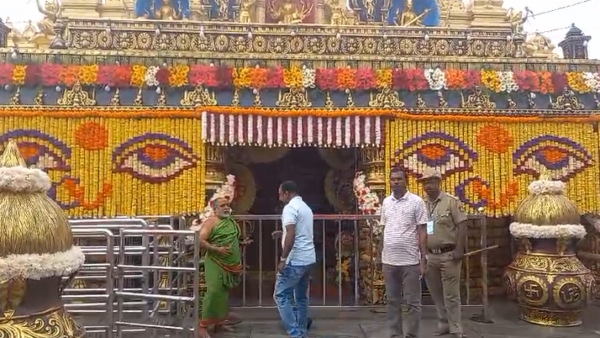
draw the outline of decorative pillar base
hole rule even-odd
[[[382,239],[380,233],[374,233],[372,229],[374,221],[364,221],[360,223],[359,238],[359,245],[360,251],[358,254],[362,262],[363,267],[360,273],[362,279],[369,280],[361,284],[363,288],[362,293],[367,303],[373,305],[385,304],[385,291],[382,273],[378,267],[377,261],[380,256],[380,243]],[[360,164],[363,170],[365,177],[365,185],[379,197],[381,203],[386,193],[385,152],[385,148],[364,148],[360,150]]]

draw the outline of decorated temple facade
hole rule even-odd
[[[427,167],[434,167],[444,175],[444,189],[460,198],[472,214],[488,218],[488,241],[501,247],[489,261],[490,291],[502,294],[502,269],[511,262],[511,238],[507,227],[530,182],[546,169],[552,178],[566,182],[566,194],[578,205],[581,214],[597,214],[600,203],[596,184],[600,171],[598,112],[600,104],[600,62],[587,60],[588,37],[574,25],[560,44],[565,60],[554,54],[555,44],[540,33],[527,34],[522,30],[529,14],[503,8],[502,0],[473,0],[465,6],[461,0],[218,0],[136,1],[106,0],[100,3],[78,0],[37,2],[39,9],[45,16],[41,22],[18,26],[8,20],[0,26],[0,120],[0,149],[15,139],[28,164],[46,170],[53,182],[49,194],[71,217],[104,217],[150,215],[187,215],[202,212],[208,197],[233,173],[237,181],[236,214],[273,215],[280,210],[275,192],[280,181],[293,178],[306,190],[302,192],[317,214],[377,214],[379,198],[386,194],[389,168],[400,165],[409,172],[411,190],[421,192],[416,180]],[[370,251],[377,246],[377,222],[364,222],[359,230],[344,233],[359,237],[359,250]],[[372,276],[369,288],[381,287],[372,256],[354,253]],[[466,286],[480,294],[481,267],[472,261],[474,272]],[[480,229],[474,222],[469,233],[470,248],[477,249]],[[383,295],[367,292],[365,302],[380,303]]]

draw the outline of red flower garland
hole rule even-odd
[[[190,85],[194,86],[201,85],[208,87],[216,87],[218,83],[216,71],[218,69],[213,65],[193,65],[190,69],[188,76]]]
[[[369,68],[359,68],[356,73],[356,90],[369,90],[375,87],[376,83],[375,73],[373,69]]]
[[[337,89],[337,69],[317,69],[315,73],[315,82],[318,87],[325,91],[331,91]]]
[[[14,68],[14,64],[0,64],[0,85],[6,85],[12,83],[12,76]]]
[[[59,82],[63,67],[60,65],[49,63],[43,63],[40,68],[40,77],[42,85],[47,86],[56,86]]]
[[[279,66],[276,67],[271,69],[270,68],[268,75],[266,84],[266,88],[270,88],[275,89],[283,88],[285,87],[284,76],[284,71],[283,67]]]

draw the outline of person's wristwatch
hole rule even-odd
[[[287,260],[287,256],[286,258],[282,257],[280,258],[280,262],[286,262]]]

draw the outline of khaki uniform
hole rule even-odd
[[[439,322],[439,330],[462,335],[461,320],[461,310],[460,287],[461,261],[453,259],[453,252],[458,242],[458,224],[468,219],[459,199],[451,195],[442,192],[436,201],[425,199],[429,216],[429,220],[434,222],[434,233],[428,235],[427,243],[428,251],[428,265],[425,277],[432,298],[436,306]]]

